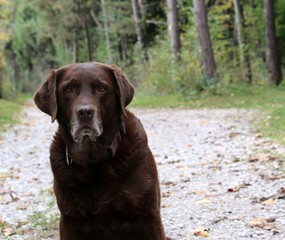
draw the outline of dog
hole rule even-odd
[[[146,133],[139,119],[126,108],[134,96],[134,88],[123,73],[117,66],[94,62],[67,65],[56,70],[52,70],[42,85],[36,92],[34,96],[35,103],[40,110],[51,116],[52,123],[57,120],[59,127],[54,136],[50,149],[50,161],[54,179],[54,190],[60,214],[60,240],[166,240],[160,212],[160,189],[155,160],[149,147]]]

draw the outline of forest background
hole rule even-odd
[[[282,121],[285,117],[282,76],[285,60],[285,1],[279,0],[140,0],[0,0],[0,99],[15,100],[20,93],[32,93],[45,78],[50,69],[74,62],[99,61],[120,66],[137,89],[137,95],[142,101],[138,104],[151,106],[157,104],[161,106],[200,106],[212,104],[219,107],[249,107],[263,105],[278,112],[270,115],[269,119],[280,124],[274,128],[279,132]],[[235,96],[242,96],[241,100],[236,101]],[[204,101],[209,96],[214,96],[214,102],[212,97]],[[270,125],[271,130],[275,126]],[[160,101],[155,101],[159,97]]]

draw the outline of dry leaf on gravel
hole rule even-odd
[[[174,182],[170,181],[167,181],[160,183],[166,186],[175,186],[176,184]]]
[[[248,226],[252,228],[255,227],[264,228],[266,227],[268,223],[274,222],[276,220],[273,218],[255,218],[251,220],[250,220],[248,224]]]
[[[245,188],[245,187],[250,185],[245,183],[244,183],[240,183],[240,184],[233,187],[228,188],[228,190],[226,191],[231,192],[236,192],[240,191],[241,188]]]
[[[268,206],[270,206],[274,204],[274,198],[269,198],[269,199],[262,201],[261,204]]]
[[[0,173],[0,179],[5,179],[9,177],[9,174],[7,173]]]
[[[285,199],[285,189],[284,187],[280,187],[282,188],[279,188],[276,194],[270,195],[271,196],[261,198],[259,201],[255,201],[255,203],[260,202],[265,205],[271,205],[275,203],[273,202],[277,199]]]
[[[15,208],[18,210],[26,210],[27,208],[28,207],[24,204],[20,204]]]
[[[229,134],[229,138],[234,138],[239,135],[241,134],[238,132],[232,132]]]
[[[250,155],[247,157],[247,161],[250,162],[257,162],[259,161],[264,162],[276,160],[278,158],[275,156],[270,155],[272,154],[261,153],[259,154],[254,155]]]
[[[237,186],[235,186],[230,188],[229,187],[227,191],[230,192],[238,192],[241,188],[241,186],[239,185]]]
[[[211,200],[210,199],[206,197],[207,198],[201,199],[203,200],[196,201],[196,204],[204,204],[211,203]]]
[[[206,227],[199,227],[195,229],[193,234],[196,236],[203,237],[207,237],[209,236],[210,228]]]
[[[10,236],[15,233],[15,232],[13,228],[8,226],[9,227],[4,227],[1,232],[2,232],[3,236],[6,237]]]

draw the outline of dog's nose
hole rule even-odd
[[[77,110],[77,116],[80,118],[84,119],[88,118],[92,118],[93,117],[95,112],[95,108],[91,106],[81,106],[83,107],[79,107]]]

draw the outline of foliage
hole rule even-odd
[[[134,84],[140,91],[144,90],[148,93],[163,95],[172,94],[177,91],[181,96],[190,98],[197,95],[218,94],[233,84],[243,84],[245,80],[242,63],[240,59],[235,26],[235,14],[232,0],[224,0],[206,1],[208,8],[208,19],[213,47],[218,71],[218,79],[207,79],[201,74],[200,55],[194,23],[192,1],[182,0],[177,0],[179,11],[181,49],[180,58],[177,62],[171,56],[167,37],[166,3],[162,0],[149,0],[139,1],[142,31],[145,42],[144,50],[147,60],[142,59],[142,53],[137,44],[137,38],[132,14],[131,1],[127,0],[114,1],[110,0],[104,0],[104,6],[101,1],[89,0],[84,1],[60,0],[24,0],[18,1],[0,0],[0,22],[3,27],[0,32],[0,98],[14,98],[18,92],[32,92],[44,78],[50,68],[57,68],[65,64],[76,62],[85,62],[88,58],[88,40],[90,44],[91,57],[93,61],[109,62],[108,53],[111,52],[111,62],[120,66]],[[249,57],[252,76],[252,85],[265,84],[267,75],[265,63],[264,27],[262,1],[256,0],[248,1],[240,0],[244,20],[242,30],[246,43],[243,47]],[[285,5],[283,0],[277,0],[275,6],[278,47],[281,58],[285,58],[285,47],[283,39],[285,35],[284,20]],[[106,33],[110,39],[110,46],[107,44]],[[103,14],[104,7],[107,14]]]
[[[165,41],[163,41],[158,45],[149,50],[149,61],[146,67],[147,72],[145,77],[148,81],[143,81],[139,87],[146,92],[153,94],[167,95],[174,91],[175,89],[174,79],[172,78],[173,74],[173,69],[171,61],[171,56],[170,51],[165,51],[165,47],[169,44]]]
[[[284,64],[285,56],[285,51],[284,53],[285,43],[284,41],[285,37],[285,23],[284,25],[285,19],[285,10],[284,12],[285,6],[285,2],[281,0],[277,0],[275,5],[276,17],[277,38],[278,44],[278,48],[280,55],[281,58]]]

